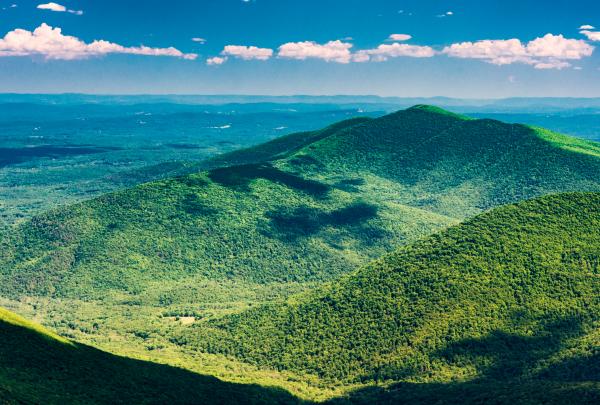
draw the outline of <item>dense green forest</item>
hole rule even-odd
[[[111,392],[121,388],[132,403],[155,397],[158,402],[238,401],[245,396],[252,402],[332,401],[336,403],[411,402],[470,403],[507,402],[566,403],[573,398],[593,404],[600,393],[598,364],[600,298],[599,267],[600,225],[600,148],[598,144],[523,125],[472,119],[423,104],[379,118],[353,118],[320,130],[297,133],[197,163],[176,167],[187,174],[147,183],[40,214],[0,233],[0,305],[54,329],[62,338],[7,312],[0,313],[0,326],[11,343],[0,347],[0,399],[40,402],[46,396],[57,400],[69,393],[75,402],[112,402]],[[94,380],[107,373],[115,376],[102,388],[83,378],[88,371]],[[127,379],[147,387],[138,392],[120,383]],[[27,377],[28,366],[34,379],[46,381],[37,391]],[[101,352],[91,346],[137,360]],[[36,344],[20,347],[26,338]],[[94,362],[99,370],[87,371]]]
[[[338,283],[294,299],[283,306],[267,306],[208,325],[195,326],[185,339],[262,365],[279,368],[294,368],[314,372],[333,383],[351,379],[406,382],[359,388],[331,401],[332,405],[350,403],[436,402],[441,404],[468,403],[596,403],[600,398],[600,368],[598,364],[599,260],[597,247],[600,242],[600,193],[577,193],[548,196],[494,210],[402,249],[347,276]],[[10,312],[0,309],[0,399],[7,403],[118,403],[307,403],[281,389],[224,382],[176,368],[112,355],[65,339]]]
[[[306,372],[335,381],[433,381],[444,382],[461,379],[500,380],[519,379],[565,381],[600,381],[600,368],[597,364],[600,314],[600,255],[600,193],[573,193],[548,196],[498,208],[401,249],[315,292],[288,300],[286,305],[268,305],[214,322],[195,326],[181,341],[185,344],[197,344],[201,349],[222,353],[265,366]]]
[[[192,302],[198,297],[193,285],[200,280],[232,280],[263,284],[277,282],[318,282],[331,279],[396,248],[491,207],[551,192],[600,189],[600,162],[597,145],[518,125],[510,125],[490,120],[472,120],[428,106],[419,106],[376,119],[350,120],[321,131],[293,135],[252,149],[220,157],[210,170],[150,183],[45,213],[3,234],[0,255],[0,291],[11,298],[26,295],[89,298],[104,296],[107,290],[143,296],[150,301],[174,301],[169,292],[177,289],[179,298]],[[182,297],[181,289],[189,290],[188,298]],[[166,291],[156,292],[159,281]]]
[[[36,324],[30,322],[15,314],[0,308],[0,332],[2,340],[0,347],[0,402],[7,404],[43,403],[48,404],[104,404],[108,403],[187,404],[193,403],[212,404],[309,404],[313,402],[299,399],[282,389],[265,387],[253,384],[238,384],[222,382],[213,377],[200,375],[178,368],[117,356],[67,340]],[[468,382],[444,384],[399,384],[389,387],[370,387],[351,392],[349,395],[326,402],[332,405],[352,403],[356,404],[412,402],[435,402],[441,404],[451,404],[504,403],[508,401],[525,401],[551,404],[594,403],[600,399],[600,393],[591,389],[590,384],[568,384],[552,382],[503,384],[486,382]]]

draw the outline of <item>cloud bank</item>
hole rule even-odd
[[[207,65],[221,65],[231,58],[266,61],[275,56],[282,59],[304,60],[313,59],[342,64],[372,62],[383,62],[397,57],[430,58],[441,54],[451,58],[472,59],[496,65],[523,64],[530,65],[537,69],[561,69],[572,67],[572,62],[592,55],[595,48],[590,42],[600,41],[600,31],[592,31],[593,26],[583,25],[579,32],[588,39],[572,39],[550,33],[527,42],[515,38],[454,43],[437,50],[430,46],[409,44],[404,42],[413,38],[407,34],[391,34],[385,42],[374,48],[353,51],[353,44],[347,40],[335,40],[324,43],[309,41],[290,42],[282,44],[276,51],[272,49],[241,45],[226,45],[219,55],[206,59]],[[49,60],[72,60],[103,56],[110,54],[124,54],[173,57],[190,60],[195,60],[199,56],[194,53],[185,53],[173,47],[163,48],[155,48],[144,46],[129,47],[104,40],[97,40],[87,43],[76,37],[63,34],[60,28],[43,23],[34,30],[15,29],[7,33],[0,41],[0,57],[15,56],[41,56]],[[66,8],[56,3],[39,4],[38,8],[61,12]],[[204,38],[192,38],[194,42],[203,43]]]
[[[16,29],[7,33],[0,41],[0,57],[15,56],[42,56],[47,59],[58,60],[72,60],[103,56],[109,54],[128,54],[154,56],[167,56],[193,60],[197,58],[197,54],[189,53],[184,53],[174,47],[164,48],[153,48],[145,46],[133,47],[127,47],[104,40],[96,40],[90,43],[86,43],[78,38],[62,34],[61,28],[55,28],[43,23],[32,32],[24,29]]]
[[[550,33],[527,42],[517,39],[481,40],[473,42],[454,43],[437,50],[430,46],[403,43],[413,38],[408,34],[391,34],[385,41],[394,43],[383,43],[374,48],[353,51],[353,44],[347,40],[334,40],[322,44],[312,41],[288,42],[278,47],[277,58],[300,60],[315,59],[342,64],[372,62],[383,62],[397,57],[429,58],[439,55],[445,55],[452,58],[473,59],[496,65],[523,64],[530,65],[537,69],[563,69],[572,66],[571,62],[591,56],[595,48],[583,39],[572,39]],[[227,45],[221,53],[221,57],[208,64],[223,64],[229,56],[249,60],[253,59],[266,60],[272,57],[274,53],[272,49],[233,45]],[[600,41],[600,32],[581,30],[581,34],[586,36],[589,41]],[[584,24],[581,28],[592,27]]]

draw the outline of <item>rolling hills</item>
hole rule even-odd
[[[1,397],[36,402],[44,395],[56,399],[72,394],[75,402],[111,401],[113,389],[123,389],[134,403],[146,398],[235,401],[245,395],[256,401],[296,402],[298,398],[323,400],[348,392],[334,403],[359,403],[412,401],[450,403],[468,394],[475,404],[499,398],[559,403],[575,394],[593,403],[600,391],[598,366],[600,295],[598,247],[600,243],[600,145],[535,128],[485,119],[477,120],[423,104],[379,118],[354,118],[320,130],[291,134],[257,146],[175,168],[190,173],[162,179],[47,212],[0,233],[0,304],[34,316],[70,342],[6,312],[0,312],[0,324],[10,344],[0,348]],[[225,382],[161,365],[118,357],[78,343],[74,340],[125,355],[166,363],[230,381]],[[240,382],[283,387],[294,393],[245,385]],[[39,390],[32,388],[28,375],[47,381]],[[107,373],[116,377],[101,388],[96,383]],[[151,385],[138,392],[120,382]],[[153,384],[167,393],[155,394]],[[93,382],[80,379],[88,372]],[[19,363],[10,357],[19,352]],[[55,361],[59,369],[47,369]],[[93,362],[99,370],[88,371]]]
[[[180,343],[206,351],[224,354],[265,367],[308,373],[332,382],[405,381],[405,386],[389,397],[398,399],[447,391],[460,395],[461,388],[447,383],[462,383],[465,390],[480,388],[479,395],[494,400],[491,387],[528,386],[539,394],[545,385],[555,391],[583,388],[588,399],[600,397],[600,368],[598,364],[600,341],[600,193],[565,193],[546,196],[497,208],[403,248],[312,292],[290,298],[285,304],[275,303],[216,320],[195,325],[180,338]]]
[[[227,280],[255,285],[328,281],[389,251],[494,206],[552,192],[600,189],[600,159],[597,145],[520,125],[511,125],[491,120],[472,120],[431,106],[417,106],[376,119],[352,119],[319,131],[291,135],[248,150],[221,156],[198,167],[208,169],[184,176],[149,183],[49,212],[4,233],[0,255],[0,292],[9,298],[29,295],[93,299],[105,296],[109,290],[141,297],[142,303],[194,303],[202,293],[195,287],[206,280]]]
[[[330,401],[334,404],[421,402],[446,404],[522,402],[568,404],[596,403],[600,398],[600,369],[597,362],[599,309],[598,248],[600,241],[600,193],[574,193],[549,196],[498,208],[391,254],[321,290],[291,299],[286,305],[269,305],[218,321],[199,323],[175,339],[177,344],[236,357],[263,367],[314,373],[332,385],[355,380],[384,382],[383,386],[362,388]],[[142,403],[298,403],[302,400],[282,390],[224,382],[171,367],[119,357],[67,340],[0,308],[0,400],[6,403],[112,403],[116,401]]]
[[[156,403],[196,403],[217,404],[240,403],[273,403],[286,404],[299,403],[298,399],[282,390],[266,388],[254,385],[245,385],[222,382],[215,378],[196,374],[177,368],[117,356],[86,346],[69,341],[0,307],[0,402],[8,404],[40,403],[49,404],[61,404]]]

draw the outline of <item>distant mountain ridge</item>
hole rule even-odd
[[[0,103],[9,103],[32,102],[46,104],[72,104],[91,103],[132,104],[148,102],[155,103],[206,104],[206,105],[244,103],[278,103],[323,104],[383,104],[394,105],[398,108],[407,107],[418,104],[433,104],[445,107],[481,107],[528,108],[532,106],[559,109],[584,108],[600,108],[600,97],[516,97],[495,99],[475,98],[457,98],[441,96],[423,97],[408,97],[365,95],[276,95],[271,96],[261,95],[185,95],[170,94],[126,95],[100,95],[71,93],[59,94],[30,94],[0,93]]]

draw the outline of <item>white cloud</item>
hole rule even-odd
[[[63,35],[60,28],[55,28],[43,23],[32,32],[22,29],[16,29],[7,33],[0,41],[0,57],[13,56],[33,56],[38,55],[50,59],[74,60],[102,56],[109,54],[129,54],[155,56],[169,56],[192,60],[197,58],[196,54],[186,54],[173,47],[165,48],[153,48],[144,46],[134,47],[127,47],[104,40],[95,40],[89,44],[73,36]]]
[[[215,56],[217,57],[208,58],[206,61],[207,65],[220,65],[226,62],[229,59],[226,57],[221,57]]]
[[[546,34],[545,36],[535,39],[525,44],[518,39],[500,40],[483,40],[475,42],[467,42],[452,44],[441,51],[451,57],[473,59],[479,59],[492,64],[501,65],[516,63],[522,63],[531,65],[538,69],[560,69],[570,66],[569,60],[578,60],[593,54],[594,47],[582,40],[564,38],[563,35]]]
[[[391,44],[384,44],[380,45],[376,48],[367,50],[361,50],[354,54],[353,59],[356,62],[365,62],[371,60],[377,62],[387,61],[390,58],[403,57],[426,58],[433,57],[436,53],[433,48],[426,46],[420,46],[396,43]]]
[[[83,11],[81,10],[74,10],[68,9],[64,6],[53,2],[49,2],[51,3],[40,4],[36,7],[39,9],[48,10],[56,12],[66,12],[77,15],[83,15]]]
[[[452,16],[455,14],[451,11],[447,11],[446,13],[442,14],[436,15],[436,17],[441,18]]]
[[[596,31],[583,30],[579,32],[584,35],[591,41],[600,41],[600,32]]]
[[[571,64],[567,62],[559,60],[551,60],[547,62],[540,62],[533,64],[534,68],[539,69],[556,69],[560,70],[571,66]]]
[[[206,39],[199,37],[194,37],[190,39],[194,42],[196,42],[202,44],[204,44],[206,41]]]
[[[391,34],[388,38],[389,41],[406,41],[411,39],[412,37],[411,35],[405,34]]]
[[[220,55],[231,56],[245,60],[268,60],[273,54],[273,50],[268,48],[259,48],[255,46],[226,45]]]
[[[352,58],[351,49],[353,44],[336,40],[330,41],[324,44],[319,44],[312,41],[292,42],[281,45],[278,50],[278,57],[283,58],[302,60],[309,59],[321,59],[328,62],[349,63]]]
[[[525,48],[519,39],[510,39],[508,40],[482,40],[475,42],[465,42],[453,44],[444,48],[442,52],[452,57],[474,59],[482,59],[488,62],[500,65],[514,63],[514,62],[527,59],[527,53]]]
[[[65,6],[52,2],[48,2],[50,3],[40,4],[36,8],[41,9],[48,10],[56,12],[66,12],[67,8]]]
[[[583,25],[578,28],[581,30],[591,30],[595,29],[595,27],[591,25]]]
[[[534,57],[550,57],[560,59],[575,60],[580,59],[593,53],[594,47],[582,40],[572,39],[568,39],[561,35],[546,34],[544,37],[537,38],[531,41],[527,45],[527,50],[530,55]]]

